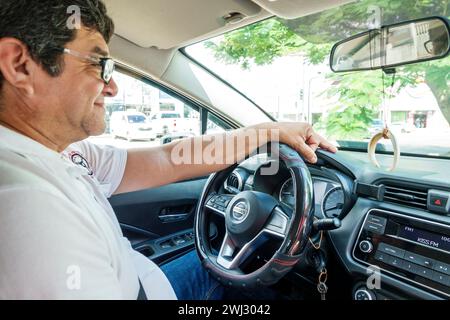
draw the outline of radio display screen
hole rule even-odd
[[[450,236],[443,235],[408,226],[400,225],[398,236],[402,238],[416,242],[430,247],[440,249],[445,251],[450,252]]]

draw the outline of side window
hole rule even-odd
[[[106,130],[102,136],[89,138],[96,144],[111,145],[123,148],[136,148],[161,145],[176,140],[201,135],[201,119],[199,111],[154,86],[120,72],[116,71],[114,77],[119,89],[118,93],[115,97],[106,99]]]
[[[206,134],[210,134],[221,133],[227,131],[231,129],[229,125],[224,122],[214,115],[210,113],[208,113],[208,118],[207,125]]]

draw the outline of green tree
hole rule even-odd
[[[276,58],[289,54],[301,52],[305,55],[310,64],[322,64],[328,59],[333,44],[340,40],[368,29],[370,21],[376,25],[379,17],[384,25],[422,17],[438,15],[450,17],[450,0],[364,0],[323,12],[294,20],[270,19],[229,33],[218,43],[210,41],[205,45],[214,51],[216,58],[227,63],[239,64],[244,69],[250,68],[253,63],[257,65],[271,64]],[[382,101],[383,87],[381,71],[335,75],[331,73],[328,77],[338,84],[323,94],[339,96],[339,105],[319,124],[326,128],[328,134],[341,138],[361,138],[372,120],[378,112]],[[450,124],[450,94],[449,89],[450,58],[397,68],[396,88],[400,89],[408,85],[415,85],[418,79],[423,79],[431,89],[446,119]]]

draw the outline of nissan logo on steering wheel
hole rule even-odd
[[[232,212],[232,219],[239,223],[243,221],[248,216],[249,212],[249,204],[248,206],[246,202],[239,202],[233,207]]]

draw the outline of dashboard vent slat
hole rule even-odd
[[[228,178],[228,186],[238,189],[239,187],[239,182],[237,177],[233,174]]]
[[[225,189],[231,193],[236,194],[242,191],[243,191],[243,186],[242,177],[238,176],[238,173],[234,172],[227,178],[227,179],[225,183]]]
[[[420,187],[412,187],[392,185],[388,183],[383,185],[385,185],[385,191],[384,195],[383,200],[411,207],[422,209],[427,209],[428,189],[420,189]]]

